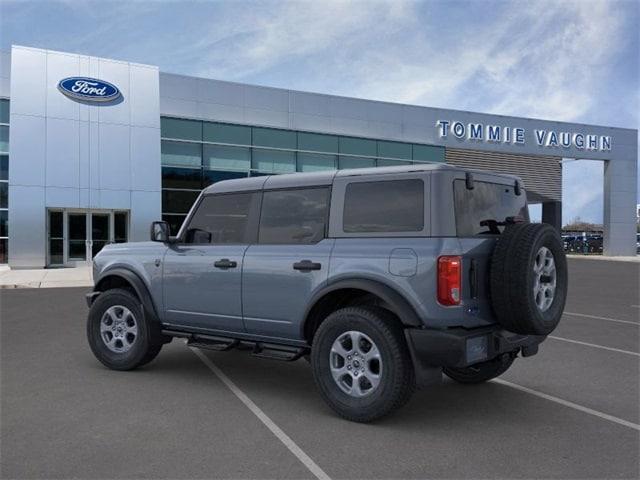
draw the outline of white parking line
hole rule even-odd
[[[494,379],[493,382],[510,387],[523,392],[551,401],[576,410],[628,427],[640,431],[640,425],[628,421],[575,403],[550,395],[513,383],[500,379]]]
[[[305,465],[314,476],[321,480],[330,480],[330,478],[298,445],[267,416],[242,390],[233,383],[231,379],[204,354],[200,350],[190,347],[194,353],[229,389],[291,452],[297,457],[299,461]]]
[[[590,343],[569,339],[561,337],[553,336],[549,335],[548,338],[561,341],[582,345],[600,349],[612,351],[636,356],[640,357],[640,353],[619,349]]]
[[[608,321],[620,323],[631,324],[636,326],[640,326],[640,323],[638,322],[623,320],[606,317],[597,316],[585,314],[570,312],[565,311],[564,314],[573,316],[590,318]]]

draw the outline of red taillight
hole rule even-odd
[[[437,298],[439,303],[446,306],[458,305],[460,303],[461,291],[461,256],[442,256],[438,258],[438,279]]]

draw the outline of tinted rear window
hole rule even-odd
[[[489,233],[489,228],[481,226],[480,222],[484,220],[495,220],[503,223],[508,216],[521,216],[525,221],[530,221],[524,191],[519,197],[515,194],[513,186],[475,181],[473,190],[467,190],[465,180],[454,180],[454,192],[457,235],[463,237]],[[503,226],[498,228],[502,230]]]
[[[315,188],[266,191],[263,196],[259,230],[259,243],[266,244],[309,244],[316,243],[324,238],[328,213],[330,192],[327,187]]]
[[[347,233],[378,232],[418,232],[424,230],[424,182],[420,179],[411,179],[407,180],[378,181],[370,182],[356,182],[348,184],[345,194],[343,224],[343,231]]]

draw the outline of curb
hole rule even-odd
[[[567,259],[582,259],[586,260],[607,261],[619,262],[636,263],[640,263],[640,255],[635,257],[625,256],[620,257],[614,256],[591,255],[573,254],[567,254]]]
[[[24,289],[55,288],[62,288],[85,287],[92,287],[94,283],[90,283],[85,281],[71,282],[73,281],[63,281],[59,282],[51,281],[45,281],[43,282],[31,282],[16,284],[0,284],[0,290],[20,289]]]

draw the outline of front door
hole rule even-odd
[[[241,297],[241,278],[244,255],[249,243],[255,241],[257,216],[260,196],[256,193],[211,194],[201,198],[193,215],[188,221],[181,238],[169,248],[164,258],[163,279],[164,305],[164,322],[171,325],[198,331],[244,332]]]
[[[301,188],[265,191],[263,195],[258,244],[250,246],[245,255],[242,282],[244,320],[248,333],[284,338],[300,339],[300,324],[313,293],[327,282],[330,255],[335,240],[326,238],[330,191],[328,187]]]

